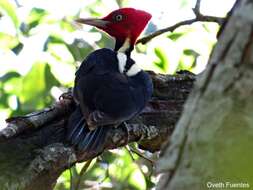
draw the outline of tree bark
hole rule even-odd
[[[220,33],[218,42],[212,53],[208,66],[203,76],[198,79],[186,103],[182,116],[179,121],[162,156],[158,162],[157,167],[157,172],[162,173],[159,183],[158,189],[183,190],[187,189],[190,190],[217,189],[253,189],[253,172],[252,168],[253,154],[253,103],[252,99],[253,93],[253,0],[242,0],[236,2],[233,12],[226,24]]]
[[[49,190],[53,189],[57,179],[62,172],[77,162],[86,161],[97,156],[100,152],[94,152],[90,153],[82,152],[78,152],[65,141],[65,133],[67,121],[75,106],[71,97],[65,94],[62,100],[51,107],[25,116],[21,116],[8,119],[8,127],[0,132],[0,190]],[[162,145],[168,138],[174,128],[174,126],[180,116],[185,101],[192,88],[195,76],[188,72],[182,72],[174,76],[170,75],[161,75],[150,72],[154,84],[155,90],[153,98],[140,116],[117,128],[112,128],[106,139],[107,141],[104,150],[123,146],[130,142],[138,142],[141,148],[152,152],[160,149]]]

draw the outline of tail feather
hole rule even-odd
[[[86,150],[89,144],[89,143],[94,137],[96,130],[92,131],[91,131],[87,134],[85,136],[81,141],[79,144],[78,149],[81,150]]]
[[[85,150],[87,151],[89,149],[95,152],[99,152],[103,150],[105,142],[105,138],[104,137],[106,136],[108,129],[107,127],[99,127],[93,131],[90,132],[83,141],[78,148],[81,150]]]
[[[99,149],[103,148],[106,138],[105,138],[107,133],[109,130],[109,126],[104,126],[106,127],[100,127],[100,130],[98,135],[96,135],[100,138],[95,138],[95,139],[91,146],[92,149]]]
[[[85,130],[85,125],[81,125],[83,126],[78,126],[79,129],[76,131],[77,132],[73,134],[72,141],[73,145],[78,145],[79,143],[82,139],[86,133]]]
[[[105,138],[109,127],[99,127],[92,131],[89,130],[87,126],[86,122],[79,107],[77,107],[77,108],[70,117],[68,124],[67,137],[67,141],[71,144],[76,146],[79,151],[86,152],[90,152],[90,151],[94,152],[99,153],[103,150],[105,142]]]
[[[69,127],[68,128],[67,140],[73,142],[71,143],[75,144],[74,142],[78,141],[77,140],[80,136],[81,135],[84,128],[84,123],[85,125],[84,121],[85,122],[83,118],[81,118],[79,122],[72,127],[73,126]]]

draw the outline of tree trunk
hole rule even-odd
[[[159,189],[182,190],[225,189],[253,189],[253,172],[252,168],[253,154],[253,103],[252,99],[253,95],[253,0],[242,0],[237,2],[232,14],[220,34],[218,42],[212,53],[208,67],[202,77],[197,80],[196,84],[187,101],[182,115],[157,166],[157,171],[163,174],[159,182]]]

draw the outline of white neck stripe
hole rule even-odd
[[[125,73],[126,75],[130,77],[135,75],[139,73],[141,70],[135,62],[127,71],[126,67],[127,61],[127,57],[125,53],[130,47],[130,38],[127,38],[120,49],[118,50],[117,54],[118,64],[119,72],[123,74]]]
[[[118,52],[117,54],[118,64],[119,72],[123,74],[124,72],[127,60],[127,58],[126,54],[122,53],[123,52]]]
[[[135,62],[126,73],[127,76],[131,76],[130,77],[135,75],[139,73],[141,70],[137,64]]]

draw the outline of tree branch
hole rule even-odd
[[[220,25],[224,22],[225,18],[218,17],[212,16],[202,15],[200,12],[200,6],[201,0],[197,0],[194,8],[192,9],[195,15],[195,18],[182,21],[177,23],[173,25],[159,30],[153,33],[138,40],[137,43],[147,44],[145,43],[147,43],[154,38],[158,36],[167,32],[172,32],[179,27],[192,24],[196,22],[214,22],[219,24]]]
[[[32,189],[45,190],[52,189],[58,176],[67,168],[71,167],[75,163],[89,160],[102,153],[100,152],[79,152],[65,141],[65,134],[67,121],[69,116],[76,107],[71,97],[65,95],[62,100],[58,102],[51,107],[38,112],[19,117],[15,117],[7,120],[9,126],[0,132],[0,167],[6,168],[0,173],[0,183],[8,189]],[[175,124],[180,116],[185,101],[192,88],[195,76],[188,72],[182,72],[175,76],[150,73],[154,84],[155,90],[152,99],[140,116],[116,128],[112,127],[107,135],[104,150],[116,148],[125,145],[129,143],[138,141],[140,148],[153,152],[159,150],[164,142],[168,140],[168,136],[172,133]],[[22,171],[22,175],[17,171]]]

